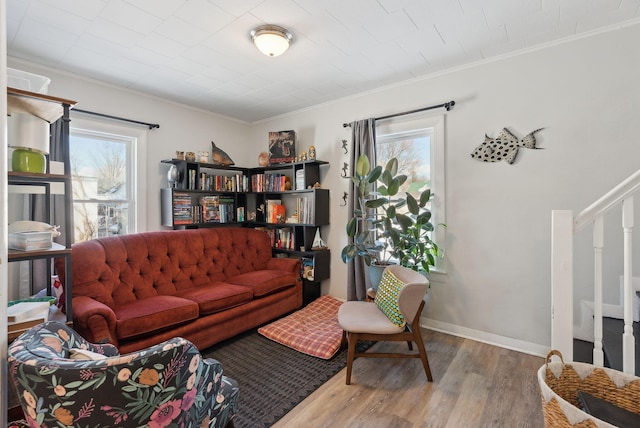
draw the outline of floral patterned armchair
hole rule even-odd
[[[8,354],[9,370],[17,390],[27,424],[31,427],[133,427],[146,426],[150,428],[173,427],[224,427],[229,422],[232,427],[238,403],[238,387],[235,381],[224,376],[221,364],[214,359],[203,359],[197,348],[190,342],[182,338],[175,338],[143,350],[120,356],[114,346],[89,343],[65,324],[48,321],[25,332],[10,345]]]

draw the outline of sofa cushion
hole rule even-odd
[[[290,272],[275,270],[261,270],[259,271],[249,272],[232,277],[227,279],[226,282],[244,286],[251,288],[255,297],[261,297],[294,285],[296,281],[296,276]]]
[[[197,287],[176,293],[175,296],[194,301],[198,304],[200,315],[205,315],[217,312],[237,306],[250,301],[253,299],[253,291],[247,287],[219,282],[206,286]]]
[[[120,305],[114,308],[117,320],[117,334],[119,339],[126,339],[158,331],[183,323],[196,319],[198,316],[198,305],[194,301],[174,296],[155,296]]]

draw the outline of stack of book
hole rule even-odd
[[[22,232],[15,232],[9,233],[8,245],[10,249],[26,251],[48,249],[52,247],[52,237],[51,232],[33,231],[24,231]]]
[[[8,332],[11,334],[18,334],[34,326],[47,321],[49,313],[50,301],[35,301],[33,302],[21,302],[8,306],[7,311]]]
[[[173,199],[173,210],[174,224],[189,224],[193,223],[191,198],[188,193],[174,192]]]

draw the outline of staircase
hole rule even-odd
[[[603,338],[604,366],[615,369],[619,371],[623,371],[623,355],[622,334],[624,326],[624,321],[615,318],[603,317]],[[573,360],[578,362],[593,363],[593,352],[594,344],[590,342],[574,339],[573,350],[574,353]],[[633,322],[633,330],[635,341],[635,375],[640,377],[640,322]]]
[[[605,351],[607,365],[630,374],[636,374],[640,365],[636,361],[640,352],[636,338],[639,333],[637,323],[633,322],[633,305],[635,291],[632,282],[632,235],[634,224],[634,194],[640,192],[640,169],[577,215],[567,210],[552,210],[552,270],[551,274],[552,296],[552,321],[551,348],[560,350],[568,362],[574,360],[573,305],[574,236],[582,230],[591,227],[593,239],[592,244],[594,262],[593,291],[594,327],[592,349],[592,363],[597,366],[605,366]],[[622,233],[623,245],[622,269],[623,287],[622,296],[623,320],[611,320],[603,318],[603,281],[604,217],[615,207],[622,207],[621,228],[613,233]],[[579,342],[575,349],[582,349],[584,344]]]

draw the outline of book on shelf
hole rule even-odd
[[[173,197],[173,214],[174,224],[191,224],[193,220],[191,196],[187,193],[178,192],[174,192]]]
[[[39,301],[29,302],[23,301],[25,302],[19,302],[7,307],[7,322],[12,323],[23,321],[32,318],[42,317],[46,318],[50,305],[50,301]]]
[[[40,316],[42,317],[37,317],[22,321],[16,322],[12,322],[7,324],[7,329],[9,333],[21,332],[30,328],[37,325],[47,321],[49,316]]]
[[[201,172],[200,177],[200,184],[199,188],[200,190],[228,192],[247,192],[248,178],[242,174],[226,175],[207,174],[206,172]]]
[[[264,173],[260,174],[253,174],[251,177],[251,187],[254,192],[280,192],[285,191],[287,176],[286,174],[276,173]]]
[[[201,196],[200,201],[202,208],[202,222],[220,222],[220,214],[219,197],[214,195],[210,195],[206,196]]]
[[[296,190],[304,190],[305,188],[305,171],[302,169],[296,171]]]
[[[278,215],[281,215],[284,220],[285,210],[284,205],[282,205],[282,201],[279,199],[270,199],[266,201],[266,219],[265,217],[266,222],[276,224],[274,223],[278,223],[277,218]]]
[[[26,251],[48,249],[52,247],[52,234],[48,231],[25,231],[21,232],[13,232],[8,234],[8,245],[9,249]]]

